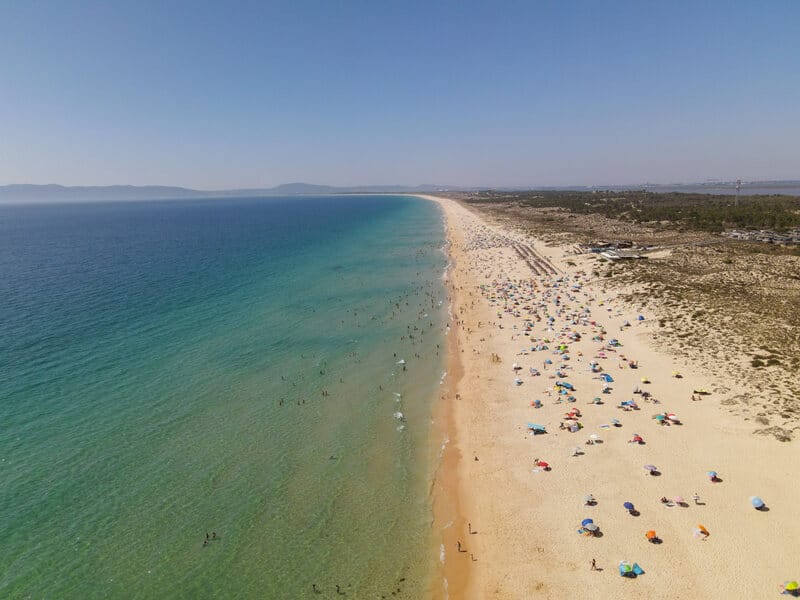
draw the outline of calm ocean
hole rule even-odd
[[[312,598],[312,585],[331,598],[337,586],[351,598],[424,595],[432,569],[429,487],[435,455],[430,416],[444,366],[443,337],[446,315],[442,217],[434,203],[411,197],[348,196],[0,207],[0,598]]]

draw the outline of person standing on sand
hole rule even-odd
[[[590,570],[592,571],[596,571],[597,570],[596,561],[594,558],[591,561],[591,566]]]

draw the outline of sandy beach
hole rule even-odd
[[[449,375],[438,419],[446,433],[443,458],[434,489],[434,530],[440,533],[441,585],[432,595],[453,598],[779,598],[782,582],[800,577],[800,520],[794,491],[800,456],[795,444],[751,434],[752,427],[719,407],[724,398],[745,392],[743,385],[702,366],[690,351],[677,357],[656,346],[657,316],[619,299],[625,291],[593,277],[590,259],[490,223],[454,200],[430,197],[445,213],[452,266],[447,276],[452,308]],[[621,577],[620,561],[638,565],[644,573],[636,577]],[[586,518],[599,530],[593,535],[581,526]],[[750,499],[761,497],[766,507],[756,511]],[[543,425],[547,432],[535,434],[527,424]],[[651,530],[662,543],[651,543],[645,535]],[[584,501],[589,493],[597,500],[592,506]]]

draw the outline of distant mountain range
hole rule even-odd
[[[413,186],[387,185],[342,187],[301,183],[289,183],[270,188],[237,189],[229,190],[198,190],[180,187],[164,186],[134,186],[124,185],[102,186],[76,186],[21,184],[0,186],[0,204],[25,203],[89,202],[151,200],[218,198],[308,195],[358,194],[365,193],[416,193],[477,190],[482,189],[525,190],[621,190],[646,188],[653,192],[686,192],[720,194],[735,194],[735,182],[714,181],[701,183],[667,184],[641,184],[598,186],[480,187],[447,186],[428,184]],[[786,181],[763,181],[741,182],[741,195],[766,194],[800,195],[800,180]]]
[[[418,193],[465,189],[452,186],[423,185],[415,186],[401,186],[397,185],[341,187],[300,183],[289,183],[270,188],[239,189],[229,190],[198,190],[180,187],[164,186],[134,186],[124,185],[102,186],[77,186],[18,184],[0,186],[0,203],[28,203],[113,201],[218,198],[277,196],[350,194],[367,193]]]

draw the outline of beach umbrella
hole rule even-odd
[[[650,530],[646,532],[646,537],[649,541],[649,539],[653,539],[656,537],[656,533],[654,530]]]
[[[625,574],[630,573],[632,570],[632,566],[626,561],[622,561],[619,565],[619,571],[621,575],[625,576]]]
[[[586,518],[588,519],[584,519],[581,523],[581,526],[585,527],[586,525],[594,523],[593,519],[589,518]]]
[[[587,494],[589,495],[584,496],[584,502],[588,503],[596,501],[592,494]]]
[[[588,523],[584,528],[589,531],[593,532],[598,530],[598,526],[597,525],[593,523]]]
[[[697,527],[699,531],[705,535],[710,535],[709,531],[706,528],[706,527],[700,524]]]
[[[537,464],[537,466],[544,468],[549,468],[549,463],[543,461],[539,461]]]
[[[655,465],[649,464],[648,465],[644,465],[644,469],[651,472],[657,470],[657,468]]]
[[[663,414],[658,414],[652,417],[658,421],[662,421],[667,417]]]
[[[765,504],[761,498],[757,496],[754,496],[750,498],[750,499],[752,506],[757,509],[764,507]]]
[[[800,583],[799,585],[797,581],[788,581],[783,584],[784,590],[789,591],[797,591],[800,587]]]
[[[551,359],[547,359],[543,362],[545,362],[545,364],[552,364],[552,360]]]
[[[678,496],[674,498],[674,500],[677,504],[681,504],[685,503],[684,497]]]
[[[629,502],[625,502],[623,505],[623,507],[627,510],[633,510],[634,508],[634,507],[633,503]]]
[[[615,425],[619,425],[620,423],[620,421],[619,420],[615,418],[616,419],[611,419],[611,423]]]
[[[708,476],[713,478],[717,477],[717,472],[715,471],[709,471],[707,474]]]
[[[600,438],[601,437],[597,434],[592,434],[588,437],[593,440],[599,440]]]

